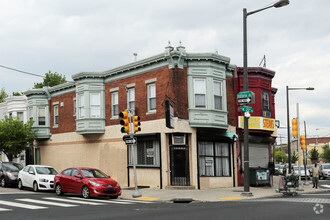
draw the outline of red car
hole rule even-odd
[[[85,198],[89,198],[92,196],[108,196],[112,198],[118,198],[121,194],[121,188],[118,182],[114,180],[109,176],[105,174],[101,171],[97,169],[92,168],[78,167],[72,167],[64,170],[60,173],[55,176],[54,181],[54,185],[56,194],[60,196],[64,193],[68,193],[81,194]]]

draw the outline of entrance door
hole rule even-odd
[[[174,186],[190,186],[189,164],[189,147],[187,146],[171,146],[171,175],[171,185]]]

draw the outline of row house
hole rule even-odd
[[[0,103],[0,120],[4,119],[6,117],[14,117],[16,118],[23,123],[25,123],[28,121],[27,114],[27,100],[26,96],[9,96],[11,97],[7,97],[3,103]],[[28,149],[24,151],[16,158],[14,158],[14,162],[21,163],[22,165],[34,163],[33,158],[34,160],[33,152],[34,151],[27,148]],[[3,153],[0,152],[0,160],[3,161],[8,161],[8,160],[7,156]]]
[[[138,185],[159,188],[181,187],[195,189],[201,189],[221,187],[231,187],[235,185],[236,153],[234,142],[236,129],[235,118],[235,105],[228,106],[227,93],[232,93],[234,84],[233,75],[236,66],[230,64],[230,58],[214,53],[187,53],[184,46],[173,47],[168,45],[163,53],[103,72],[82,72],[72,76],[74,81],[52,87],[25,91],[28,101],[28,118],[33,120],[38,137],[35,142],[36,163],[51,165],[60,170],[72,166],[97,167],[109,174],[124,186],[134,186],[133,159],[137,157],[137,177]],[[141,132],[136,133],[137,149],[133,150],[125,145],[121,131],[119,112],[132,108],[141,119]],[[166,108],[169,102],[173,109],[173,119],[170,125],[166,125]]]

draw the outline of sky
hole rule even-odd
[[[275,0],[174,0],[65,0],[0,0],[0,88],[4,88],[7,93],[22,92],[33,87],[35,82],[43,82],[42,77],[26,74],[4,68],[3,66],[42,76],[49,71],[63,74],[68,81],[72,80],[71,75],[85,71],[104,71],[133,62],[135,58],[133,54],[137,53],[138,60],[162,53],[170,40],[173,47],[177,47],[180,41],[188,53],[209,52],[216,52],[231,59],[231,64],[243,66],[243,7],[249,12],[275,4]],[[315,91],[289,90],[290,110],[290,118],[297,117],[297,103],[299,103],[300,132],[304,133],[304,120],[307,128],[307,137],[319,137],[330,136],[330,89],[328,89],[330,80],[330,25],[328,13],[330,6],[330,0],[291,0],[289,5],[281,8],[273,8],[248,16],[247,21],[248,39],[248,66],[258,67],[265,54],[267,68],[276,72],[272,86],[278,89],[275,102],[276,108],[276,119],[280,121],[280,125],[278,142],[286,143],[287,129],[286,85],[290,88],[301,88],[314,87]]]

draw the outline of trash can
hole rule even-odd
[[[270,173],[269,169],[265,168],[261,168],[260,167],[256,168],[251,168],[249,169],[250,173],[250,185],[255,186],[266,185],[270,185]]]

